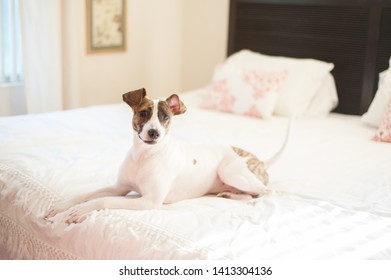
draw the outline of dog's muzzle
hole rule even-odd
[[[139,139],[143,141],[144,143],[152,145],[157,143],[160,136],[160,132],[156,129],[149,129],[147,133],[148,139],[143,139],[140,134],[140,132],[138,135]]]

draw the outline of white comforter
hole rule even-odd
[[[391,259],[391,144],[379,143],[371,141],[374,130],[361,124],[358,117],[333,114],[326,118],[296,120],[287,149],[280,160],[270,170],[270,193],[252,201],[236,201],[209,196],[164,206],[161,210],[141,211],[119,210],[93,211],[84,223],[67,226],[59,214],[51,225],[41,218],[51,205],[80,193],[106,186],[115,182],[117,170],[125,154],[132,144],[131,111],[125,103],[39,115],[0,118],[0,251],[3,258],[158,259],[326,259],[337,258],[360,259]],[[171,133],[185,141],[227,143],[242,147],[262,158],[268,158],[278,149],[283,140],[288,120],[276,117],[266,120],[202,110],[188,105],[188,113],[175,117]]]

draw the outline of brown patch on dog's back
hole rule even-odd
[[[250,153],[240,148],[236,147],[232,147],[232,148],[239,156],[244,157],[249,157],[251,156],[256,157],[254,156]]]
[[[247,158],[247,166],[250,171],[261,181],[266,185],[268,182],[268,174],[265,169],[264,163],[257,158],[257,157],[250,153],[240,148],[236,147],[232,147],[232,148],[236,154],[237,154],[241,157]]]

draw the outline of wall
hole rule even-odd
[[[172,92],[176,92],[180,91],[181,52],[182,48],[180,35],[181,31],[182,13],[182,8],[181,4],[184,0],[166,0],[162,1],[146,0],[128,1],[129,4],[128,15],[135,20],[128,24],[130,31],[128,33],[129,53],[138,58],[138,62],[133,65],[136,71],[140,71],[141,76],[139,80],[135,81],[139,87],[144,87],[154,96],[163,96]]]
[[[164,96],[176,92],[182,92],[206,85],[209,81],[215,65],[223,60],[226,54],[227,29],[228,25],[228,0],[159,0],[127,0],[127,51],[122,53],[100,54],[86,54],[85,28],[86,14],[84,1],[76,0],[63,1],[63,38],[64,52],[63,56],[64,90],[64,103],[66,108],[70,108],[98,104],[120,102],[122,93],[144,86],[152,97]]]
[[[184,16],[182,34],[183,49],[181,63],[182,63],[181,82],[181,91],[187,91],[207,85],[212,77],[213,71],[216,65],[224,61],[227,51],[228,30],[229,0],[193,0],[189,1],[187,0],[182,2],[184,3],[183,12]]]

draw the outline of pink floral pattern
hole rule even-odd
[[[233,107],[236,100],[235,96],[231,95],[228,88],[227,82],[228,81],[226,79],[218,80],[212,83],[208,102],[204,102],[203,107],[210,109],[220,110],[222,111],[231,112],[233,111]]]
[[[382,122],[375,135],[373,138],[374,141],[383,142],[391,142],[391,97],[388,102],[387,108],[385,114],[384,114]]]
[[[278,94],[281,90],[282,86],[288,75],[288,70],[281,70],[273,72],[268,70],[254,69],[248,69],[224,64],[216,67],[212,82],[209,87],[208,94],[202,102],[200,107],[234,113],[260,118],[269,118],[272,114],[277,100]]]
[[[263,118],[262,114],[259,111],[255,105],[254,105],[250,107],[244,114],[252,117]]]
[[[280,72],[268,72],[263,70],[253,69],[243,69],[243,81],[249,85],[253,91],[253,97],[256,99],[264,98],[265,96],[271,92],[278,93],[281,91],[282,82],[286,79],[287,75],[287,69]]]

